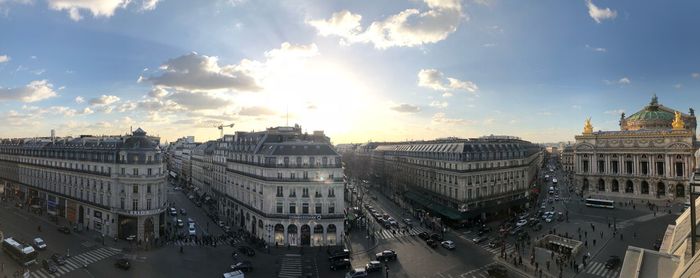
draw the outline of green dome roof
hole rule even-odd
[[[675,117],[674,113],[658,109],[658,106],[654,107],[655,106],[647,106],[646,108],[628,117],[626,121],[641,121],[639,120],[646,121],[658,120],[669,121],[673,121],[674,117]]]

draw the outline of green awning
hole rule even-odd
[[[455,209],[438,203],[433,202],[416,192],[409,191],[405,193],[406,197],[420,204],[432,212],[439,214],[454,221],[462,220],[466,217],[464,215]]]

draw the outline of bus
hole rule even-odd
[[[2,250],[19,263],[24,266],[28,266],[35,263],[38,255],[37,251],[31,246],[23,243],[19,241],[12,238],[5,238],[2,243]]]
[[[589,198],[585,200],[586,207],[587,206],[591,207],[608,208],[614,208],[614,201],[610,200],[596,199]]]

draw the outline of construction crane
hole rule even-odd
[[[222,125],[215,126],[216,128],[220,130],[220,138],[223,138],[224,128],[225,127],[227,127],[232,128],[234,125],[234,123],[230,123],[232,124],[225,125],[221,124]]]

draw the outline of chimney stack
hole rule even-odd
[[[51,142],[54,143],[55,143],[55,130],[53,129],[51,129]]]

